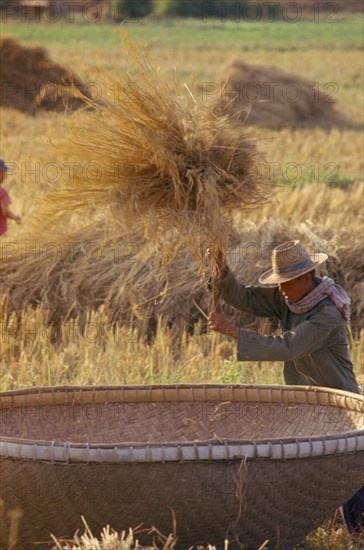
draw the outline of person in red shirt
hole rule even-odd
[[[5,188],[2,187],[2,184],[5,179],[8,168],[4,161],[0,158],[0,237],[6,233],[7,229],[7,220],[12,219],[19,224],[21,222],[21,218],[13,213],[12,213],[8,206],[11,202],[9,195]]]

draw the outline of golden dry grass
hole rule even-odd
[[[236,363],[236,346],[233,341],[214,333],[206,332],[206,325],[201,321],[196,325],[194,336],[190,335],[185,323],[181,322],[171,327],[159,319],[155,338],[149,344],[140,332],[133,327],[117,324],[111,329],[107,312],[102,308],[95,312],[89,311],[83,325],[77,320],[63,321],[56,331],[48,323],[47,312],[40,308],[34,309],[23,309],[20,316],[14,314],[2,320],[1,327],[2,353],[0,367],[0,386],[2,391],[31,386],[54,385],[170,383],[256,383],[279,384],[283,383],[282,366],[280,362]],[[351,344],[351,351],[356,374],[360,383],[364,387],[364,330]]]
[[[8,311],[19,311],[25,306],[43,307],[48,323],[57,328],[62,319],[78,319],[82,326],[89,309],[106,308],[110,322],[117,320],[138,328],[140,332],[150,337],[159,316],[172,326],[182,320],[192,328],[201,315],[198,306],[207,312],[211,299],[199,272],[198,262],[186,247],[180,250],[165,274],[158,246],[147,240],[139,230],[119,235],[112,224],[102,220],[76,231],[66,233],[62,225],[53,225],[54,236],[50,239],[41,234],[25,237],[16,245],[7,239],[3,240],[3,263],[0,281],[3,291],[8,293]],[[279,243],[292,239],[301,239],[312,253],[327,252],[330,258],[321,270],[322,274],[330,276],[347,289],[352,301],[352,326],[356,332],[361,329],[364,308],[361,254],[363,249],[361,235],[352,231],[352,224],[334,230],[330,218],[324,222],[282,220],[278,218],[261,218],[259,224],[240,213],[235,216],[227,253],[229,263],[239,279],[246,284],[256,284],[260,274],[270,266],[271,250]],[[247,314],[234,314],[230,307],[227,312],[239,322],[257,328],[260,324]],[[167,248],[174,244],[166,236],[165,243]],[[170,287],[165,291],[167,277]]]
[[[168,48],[166,43],[155,39],[145,43],[146,48],[154,58],[163,60],[159,67],[161,75],[167,80],[172,81],[176,70],[178,79],[188,82],[195,96],[202,101],[201,84],[206,83],[219,84],[226,64],[237,58],[243,62],[261,65],[269,64],[277,66],[290,73],[295,73],[313,81],[322,90],[328,83],[336,83],[335,91],[336,107],[355,123],[363,123],[363,114],[361,98],[362,78],[362,65],[360,51],[348,49],[336,49],[334,55],[330,49],[311,49],[296,51],[287,49],[269,50],[257,47],[254,51],[242,50],[238,47],[227,50],[217,47],[197,50],[188,44],[183,44],[182,48]],[[74,67],[82,79],[91,82],[99,80],[96,63],[85,63],[86,56],[94,60],[101,59],[106,69],[111,70],[117,79],[128,67],[127,59],[120,55],[120,49],[116,47],[109,49],[107,55],[103,56],[97,48],[88,47],[85,51],[83,47],[67,50],[68,65]],[[56,44],[51,46],[52,57],[60,63],[64,62],[65,53],[63,48]],[[221,91],[218,87],[214,94],[215,98]]]
[[[60,540],[55,539],[56,544],[51,550],[143,550],[174,550],[177,542],[173,535],[166,537],[157,533],[157,540],[149,547],[139,547],[136,536],[132,531],[118,533],[107,526],[103,531],[99,537],[94,536],[90,530],[86,528],[83,535],[76,535],[72,541],[63,542]],[[316,531],[314,535],[308,536],[305,542],[297,546],[292,550],[325,550],[329,549],[336,550],[359,550],[363,544],[363,536],[359,536],[352,540],[343,527],[339,527],[335,533],[328,535],[323,526]],[[216,547],[209,545],[206,547],[196,547],[196,550],[216,550]],[[257,550],[268,550],[269,546],[269,541],[262,544]],[[226,540],[221,542],[225,550],[229,550],[229,542]],[[328,530],[330,527],[330,522],[326,522],[324,525]]]

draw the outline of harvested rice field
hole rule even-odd
[[[229,265],[244,284],[256,284],[260,274],[269,268],[272,248],[285,240],[299,239],[312,251],[330,255],[321,272],[345,287],[352,301],[350,348],[357,379],[364,390],[364,226],[362,41],[363,15],[344,11],[335,23],[307,18],[294,23],[148,18],[120,25],[109,21],[60,23],[5,20],[1,27],[0,157],[11,167],[4,185],[12,198],[11,210],[23,218],[20,226],[10,219],[7,233],[0,238],[0,390],[5,391],[33,386],[209,383],[260,384],[284,384],[281,362],[237,362],[235,341],[208,330],[206,319],[212,304],[207,285],[210,274],[204,251],[211,245],[225,249]],[[138,533],[129,533],[130,524],[92,534],[85,522],[74,541],[49,540],[54,549],[138,549]],[[362,546],[348,537],[338,512],[297,546],[295,550],[354,549]],[[1,549],[15,548],[16,533],[21,529],[21,515],[0,502]],[[222,305],[224,313],[238,325],[270,335],[276,330],[274,324]],[[151,533],[151,548],[178,549],[172,520],[170,533]]]

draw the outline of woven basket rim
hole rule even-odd
[[[231,397],[236,401],[236,392],[245,390],[244,400],[254,395],[254,400],[270,402],[272,397],[272,392],[279,393],[279,401],[292,402],[296,400],[288,398],[293,397],[308,395],[317,397],[316,403],[322,405],[326,404],[347,407],[353,403],[362,403],[364,412],[364,395],[354,393],[338,389],[319,386],[256,384],[239,384],[185,383],[181,384],[111,385],[78,385],[34,386],[0,392],[0,401],[9,398],[38,395],[40,399],[49,393],[52,397],[62,394],[72,394],[79,393],[84,395],[88,393],[96,394],[102,392],[130,392],[134,391],[139,393],[138,401],[148,401],[152,399],[140,399],[140,394],[145,394],[153,395],[153,400],[157,399],[155,392],[168,391],[170,399],[173,391],[178,401],[179,394],[183,391],[190,390],[194,400],[221,400],[218,394],[214,399],[210,393],[208,399],[206,395],[207,391],[226,392],[231,391]],[[205,398],[201,399],[200,395],[193,394],[194,391],[205,391]],[[158,401],[163,401],[167,400],[164,395],[159,394]],[[333,403],[329,396],[342,398]],[[16,405],[16,399],[10,405]],[[186,400],[185,393],[181,400]]]
[[[166,443],[168,444],[154,443],[119,444],[114,446],[100,445],[74,444],[67,442],[62,445],[50,442],[33,441],[29,443],[19,443],[10,438],[0,438],[0,457],[58,464],[80,463],[84,464],[97,463],[150,463],[187,462],[202,461],[209,462],[239,460],[262,459],[278,460],[297,459],[301,460],[313,457],[336,456],[364,452],[364,430],[356,432],[341,433],[336,437],[324,437],[288,439],[276,439],[252,442],[225,440],[211,440],[198,442]]]
[[[75,449],[111,449],[140,448],[179,447],[187,447],[192,446],[203,447],[207,445],[217,446],[222,445],[262,445],[269,444],[273,445],[288,444],[293,444],[305,442],[337,441],[341,439],[346,439],[364,436],[364,429],[345,432],[339,432],[325,436],[318,435],[312,436],[286,437],[279,438],[245,439],[232,438],[204,439],[185,441],[171,440],[165,443],[157,442],[151,442],[129,441],[125,443],[116,442],[112,443],[89,443],[77,442],[75,443],[66,441],[62,443],[53,440],[31,439],[1,436],[0,442],[13,443],[25,445],[30,445],[60,447],[66,446]]]
[[[128,462],[162,462],[266,458],[270,459],[305,458],[364,451],[364,430],[355,430],[348,432],[339,432],[325,436],[310,436],[250,440],[242,439],[213,439],[182,442],[170,441],[163,443],[130,442],[122,443],[60,443],[48,440],[40,440],[0,436],[0,456],[53,463]],[[256,402],[307,403],[336,406],[364,413],[364,396],[340,390],[313,386],[250,385],[218,384],[156,384],[152,385],[64,386],[47,386],[27,388],[0,393],[0,407],[6,408],[25,405],[22,398],[32,397],[31,404],[42,405],[51,403],[78,404],[74,397],[82,398],[82,403],[108,403],[107,396],[114,402],[122,396],[129,402],[127,393],[138,397],[131,402],[158,401],[224,400],[229,396],[235,401],[245,400]],[[66,403],[61,399],[66,397]]]

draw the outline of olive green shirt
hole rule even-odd
[[[330,298],[325,298],[305,314],[295,314],[288,307],[277,287],[263,287],[245,286],[237,281],[230,269],[221,284],[221,297],[229,304],[240,310],[262,317],[275,318],[279,319],[282,336],[264,336],[252,331],[241,329],[237,347],[237,360],[242,361],[284,361],[284,379],[286,384],[299,385],[316,385],[360,393],[349,354],[345,321],[339,311]]]

